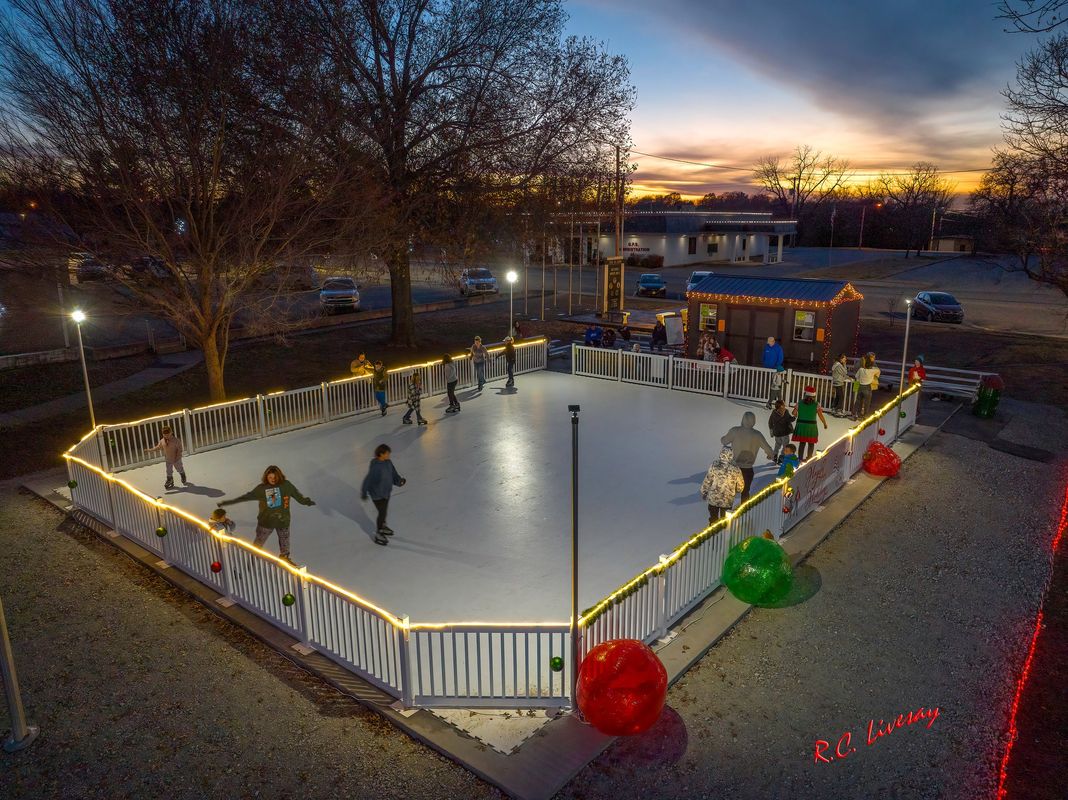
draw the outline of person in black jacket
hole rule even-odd
[[[774,439],[774,454],[773,459],[777,465],[781,460],[780,455],[782,448],[790,443],[790,436],[793,431],[794,417],[787,408],[784,401],[780,399],[776,401],[769,419],[769,430]]]
[[[375,543],[381,545],[388,545],[387,536],[393,535],[394,531],[386,525],[387,510],[393,486],[405,486],[406,480],[399,475],[390,459],[391,448],[383,443],[376,447],[374,453],[375,457],[370,463],[369,468],[361,487],[361,500],[371,499],[377,511]]]
[[[504,356],[506,361],[508,378],[506,383],[506,387],[514,387],[514,373],[516,361],[516,350],[511,336],[507,336],[504,341]]]
[[[307,506],[314,506],[315,502],[301,493],[286,477],[278,466],[269,465],[263,474],[260,484],[248,492],[236,498],[219,503],[220,507],[253,500],[258,501],[259,507],[254,545],[261,548],[271,533],[277,531],[279,543],[280,558],[290,564],[296,566],[290,558],[290,499]]]

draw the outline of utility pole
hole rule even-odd
[[[929,250],[934,251],[934,245],[933,241],[935,232],[935,222],[937,210],[937,206],[932,208],[931,226],[929,246]]]
[[[860,230],[858,244],[858,249],[862,249],[863,245],[863,238],[865,218],[866,209],[866,205],[862,205],[862,210],[860,222]]]
[[[834,204],[832,208],[830,235],[830,241],[828,251],[828,267],[832,266],[833,240],[834,230],[836,218],[836,204]]]
[[[622,253],[622,204],[621,167],[621,155],[620,148],[617,144],[616,149],[616,187],[615,210],[615,245],[614,256],[619,257]]]

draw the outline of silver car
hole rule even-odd
[[[360,311],[360,300],[359,287],[351,277],[332,277],[325,280],[320,289],[320,308],[324,314],[331,314],[340,311]]]
[[[944,321],[958,324],[963,322],[964,312],[962,307],[955,297],[945,292],[920,292],[916,297],[913,304],[912,313],[913,318],[931,321]]]
[[[459,282],[460,294],[465,296],[481,294],[494,294],[499,292],[497,280],[487,268],[474,268],[461,271]]]

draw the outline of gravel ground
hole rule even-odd
[[[670,691],[667,711],[651,733],[616,743],[564,789],[564,798],[783,798],[832,797],[973,798],[989,796],[996,777],[1009,702],[1048,567],[1047,546],[1062,491],[1055,469],[943,433],[907,462],[900,479],[888,482],[812,555],[801,574],[822,587],[800,606],[755,610]],[[494,790],[297,669],[86,532],[67,524],[54,509],[9,489],[0,489],[0,579],[29,717],[43,729],[40,740],[20,755],[0,754],[0,796],[93,798],[130,797],[332,797],[463,798],[500,797]],[[922,708],[940,708],[929,730],[922,722],[865,745],[868,724]],[[846,758],[814,764],[814,742],[829,740],[828,756],[847,730]]]
[[[845,797],[958,798],[965,800],[992,796],[1011,697],[1049,565],[1047,552],[1063,490],[1056,471],[957,436],[939,435],[904,465],[901,478],[887,483],[840,527],[806,562],[808,579],[820,578],[821,590],[797,607],[755,610],[669,692],[669,712],[648,735],[618,742],[578,776],[561,795],[568,798],[688,797],[775,798]],[[929,729],[916,723],[866,745],[868,724],[934,705],[941,712]],[[830,755],[846,730],[852,739],[841,747],[847,758],[814,764],[814,741],[830,741]]]
[[[314,679],[86,531],[67,523],[51,506],[7,488],[0,491],[0,583],[28,718],[42,730],[33,746],[14,756],[0,752],[0,798],[189,798],[461,798],[502,797],[467,771],[420,745],[353,701]],[[0,731],[9,729],[6,706],[0,703]]]

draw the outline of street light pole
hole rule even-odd
[[[906,298],[906,324],[901,364],[899,380],[899,388],[897,406],[897,411],[895,421],[895,440],[900,432],[900,413],[903,393],[905,388],[905,373],[910,325],[912,300],[911,298]]]
[[[578,430],[580,405],[568,405],[572,424],[572,582],[571,623],[571,702],[573,711],[577,711],[577,687],[579,663],[580,639],[578,620]]]
[[[4,614],[2,603],[0,601],[0,672],[6,692],[8,709],[11,722],[11,733],[3,742],[3,749],[7,752],[12,753],[25,748],[34,741],[39,732],[37,727],[27,725],[15,668],[14,660]]]
[[[511,336],[514,330],[513,309],[513,301],[514,295],[513,291],[514,285],[518,278],[517,274],[513,269],[506,274],[506,278],[509,284],[509,330],[508,335]]]
[[[78,339],[80,357],[92,428],[96,427],[94,410],[90,387],[85,356],[81,325],[86,319],[85,313],[80,310],[76,310],[71,314],[72,319],[76,324]]]

